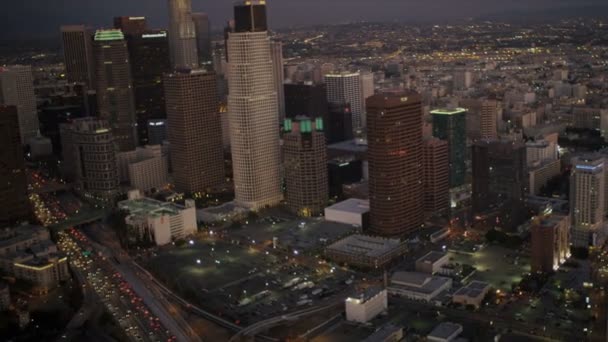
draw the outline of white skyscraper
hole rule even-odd
[[[570,179],[570,205],[572,228],[572,244],[576,247],[586,247],[590,245],[600,245],[603,241],[605,237],[604,230],[604,222],[605,206],[604,208],[606,178],[605,159],[600,156],[592,156],[590,157],[577,157],[572,160],[572,169]]]
[[[228,42],[228,82],[229,86],[228,109],[236,202],[254,210],[278,204],[282,199],[280,168],[279,123],[279,108],[274,76],[270,42],[267,32],[265,1],[248,1],[244,4],[235,6],[235,30],[229,33]]]
[[[334,104],[349,103],[351,106],[353,129],[356,130],[362,128],[362,119],[364,114],[365,106],[362,89],[361,88],[361,78],[359,72],[349,73],[351,72],[340,72],[342,73],[329,74],[325,75],[324,79],[327,86],[327,98],[328,102]]]
[[[171,64],[174,69],[193,69],[199,67],[198,58],[196,32],[195,24],[192,17],[191,0],[169,0],[169,41]]]
[[[18,114],[19,127],[22,144],[27,144],[29,140],[37,136],[39,125],[36,100],[33,84],[33,78],[31,66],[27,65],[12,65],[14,66],[0,67],[0,104],[16,106]]]
[[[275,81],[275,87],[277,92],[279,108],[279,118],[281,123],[285,118],[285,103],[284,80],[284,68],[283,51],[283,46],[282,42],[278,41],[271,41],[271,46],[273,66],[273,73]]]

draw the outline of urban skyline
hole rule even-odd
[[[592,19],[579,17],[570,0],[525,2],[398,0],[310,2],[251,0],[205,4],[197,0],[163,0],[138,3],[106,1],[104,8],[62,0],[64,15],[54,16],[55,7],[46,11],[48,20],[39,19],[39,7],[25,0],[12,8],[27,8],[29,16],[19,24],[24,35],[55,21],[54,40],[1,41],[0,53],[0,340],[156,342],[243,341],[446,341],[605,341],[608,333],[608,15],[595,0],[580,2],[577,9],[596,10]],[[0,27],[15,25],[9,17]]]

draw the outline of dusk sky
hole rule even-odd
[[[376,21],[396,20],[405,21],[427,21],[473,17],[503,12],[553,10],[565,7],[593,5],[605,5],[605,0],[418,0],[268,0],[271,25],[276,28],[294,25],[325,23],[338,23],[357,20]],[[167,19],[167,0],[22,0],[8,2],[3,9],[5,14],[0,22],[0,39],[15,37],[52,36],[62,24],[86,23],[94,27],[110,26],[114,16],[125,15],[140,15],[147,16],[152,27],[165,27]],[[219,28],[231,16],[232,0],[193,0],[193,10],[209,12],[214,27]]]

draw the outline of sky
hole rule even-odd
[[[607,5],[607,0],[267,0],[271,27],[280,28],[296,25],[300,26],[308,24],[341,23],[352,21],[397,21],[427,22],[462,19],[504,13],[534,13],[574,6]],[[93,27],[111,27],[113,17],[123,15],[148,17],[151,26],[156,28],[165,27],[167,20],[167,0],[3,0],[4,4],[0,21],[0,39],[43,37],[51,37],[59,31],[59,26],[63,24],[87,24]],[[194,11],[203,11],[209,13],[213,26],[219,29],[231,16],[234,0],[192,0]],[[608,7],[603,12],[603,16],[608,16]]]

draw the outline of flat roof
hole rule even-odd
[[[447,253],[436,251],[432,251],[417,260],[417,262],[430,263],[434,263],[438,261],[447,256]]]
[[[118,206],[122,209],[128,210],[131,215],[144,215],[148,216],[177,215],[186,208],[177,204],[170,202],[163,202],[149,198],[139,198],[141,199],[127,200],[119,202]]]
[[[442,115],[452,115],[464,113],[467,111],[465,108],[456,108],[452,109],[437,109],[433,110],[430,112],[431,114]]]
[[[359,199],[355,198],[351,198],[344,201],[335,204],[325,209],[340,211],[344,211],[352,213],[362,214],[370,211],[369,204],[369,200]]]
[[[416,272],[396,271],[391,278],[391,282],[389,287],[408,290],[414,292],[429,294],[436,291],[447,283],[451,281],[451,279],[446,277],[434,276],[420,272]]]
[[[364,342],[369,342],[386,341],[388,337],[389,337],[401,330],[404,328],[390,323],[384,325],[378,330],[363,340],[361,341]]]
[[[327,248],[329,250],[352,254],[361,255],[369,257],[377,257],[393,251],[397,249],[402,245],[399,239],[392,239],[362,235],[358,234],[354,234],[334,243]]]
[[[440,339],[447,339],[458,333],[462,331],[463,327],[459,324],[450,322],[442,322],[432,330],[430,334],[426,337],[432,337]]]
[[[472,282],[463,287],[456,291],[454,295],[459,296],[465,296],[471,298],[476,298],[488,290],[492,286],[488,283],[479,281],[472,281]]]

